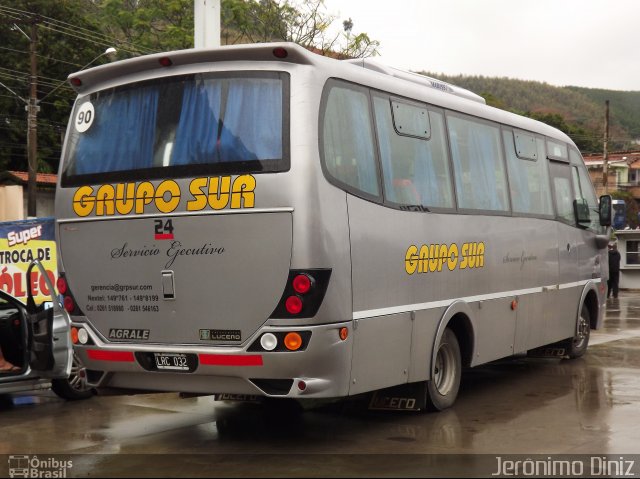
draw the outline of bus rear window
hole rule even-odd
[[[129,180],[192,176],[199,174],[236,174],[285,171],[289,168],[288,141],[288,74],[271,72],[237,74],[198,74],[165,78],[97,92],[77,102],[72,115],[61,186],[73,186],[125,179]]]

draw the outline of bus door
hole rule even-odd
[[[550,287],[551,298],[546,303],[549,310],[545,316],[549,319],[545,323],[546,340],[550,342],[574,336],[575,322],[566,317],[566,311],[577,311],[577,305],[581,291],[577,283],[578,279],[578,241],[580,237],[580,232],[576,227],[573,205],[574,194],[572,184],[570,165],[564,162],[550,161],[550,173],[557,220],[558,266],[557,284]]]

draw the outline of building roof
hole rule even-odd
[[[608,167],[625,168],[630,167],[626,160],[618,159],[620,160],[614,160],[608,159]],[[602,157],[597,159],[589,158],[584,158],[587,167],[602,167],[603,163]]]
[[[640,169],[640,151],[613,152],[608,154],[608,166],[622,168],[628,167],[632,169]],[[593,155],[584,156],[585,164],[589,167],[598,167],[603,165],[603,154],[595,154]]]
[[[0,184],[9,184],[13,183],[22,185],[26,185],[28,182],[28,172],[16,171],[2,171],[0,174]],[[37,177],[36,181],[39,186],[45,186],[55,187],[57,180],[57,174],[41,173],[37,173]]]

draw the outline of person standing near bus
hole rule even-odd
[[[620,264],[621,256],[617,248],[617,243],[613,243],[609,245],[608,257],[609,267],[609,271],[608,288],[607,297],[608,299],[613,291],[614,300],[618,298]]]

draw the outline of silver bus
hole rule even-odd
[[[279,43],[178,51],[129,59],[72,74],[69,80],[78,93],[66,137],[57,186],[56,211],[61,277],[58,284],[73,321],[75,350],[86,367],[90,387],[218,395],[222,397],[339,398],[380,390],[371,406],[414,409],[451,407],[458,393],[462,368],[533,351],[575,358],[585,353],[591,329],[601,324],[606,263],[601,260],[611,214],[610,197],[598,203],[581,155],[569,137],[550,126],[491,107],[473,93],[433,79],[385,67],[369,60],[341,61],[316,55],[294,44]]]

